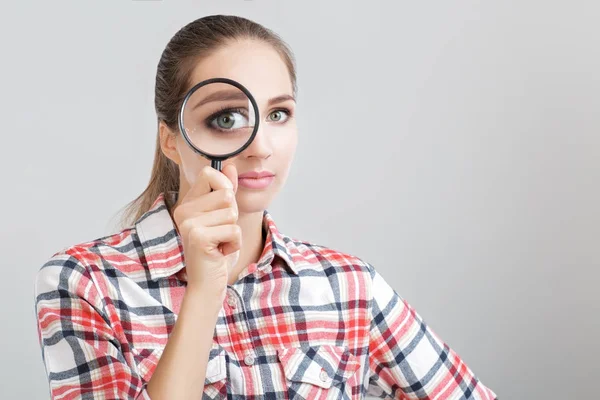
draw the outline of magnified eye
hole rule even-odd
[[[249,126],[246,116],[242,112],[234,110],[230,110],[228,111],[222,112],[210,120],[209,124],[212,127],[219,130],[231,130]]]
[[[235,122],[235,117],[236,116],[231,113],[226,113],[228,114],[223,114],[216,119],[217,123],[218,126],[225,129],[229,129],[233,127]]]

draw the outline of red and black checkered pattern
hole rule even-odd
[[[213,345],[208,362],[203,399],[358,399],[368,396],[404,399],[495,399],[496,395],[479,381],[461,359],[425,323],[410,305],[395,292],[372,266],[356,257],[321,246],[292,239],[279,232],[270,214],[265,211],[263,224],[267,233],[265,248],[259,261],[246,267],[233,285],[229,286],[215,329]],[[53,399],[150,399],[146,388],[176,321],[186,287],[185,266],[181,242],[167,208],[165,197],[161,194],[150,209],[131,227],[115,234],[69,247],[53,255],[39,270],[35,284],[35,300],[40,344]]]

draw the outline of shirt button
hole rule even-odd
[[[255,359],[254,358],[252,355],[247,355],[244,359],[245,364],[249,366],[254,364]]]
[[[325,370],[321,370],[320,375],[319,374],[320,379],[324,382],[328,380],[329,377],[326,371]]]
[[[227,301],[228,305],[232,308],[236,308],[236,301],[234,297],[230,296],[228,296]]]

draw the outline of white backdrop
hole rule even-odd
[[[599,317],[600,217],[600,52],[600,3],[588,1],[419,2],[385,1],[277,1],[273,0],[181,1],[83,1],[4,1],[0,7],[2,153],[0,164],[3,182],[0,235],[3,253],[2,340],[1,398],[44,399],[49,395],[35,329],[32,279],[42,263],[60,248],[111,233],[117,211],[144,189],[150,173],[156,132],[153,99],[155,65],[170,36],[190,20],[213,13],[244,15],[276,31],[291,45],[298,60],[300,145],[287,187],[270,209],[284,233],[355,254],[371,262],[488,385],[504,399],[550,399],[597,398]]]

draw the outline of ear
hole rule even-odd
[[[159,141],[161,149],[165,156],[174,162],[178,165],[182,164],[181,163],[181,158],[177,149],[177,134],[172,131],[163,121],[159,121]]]

